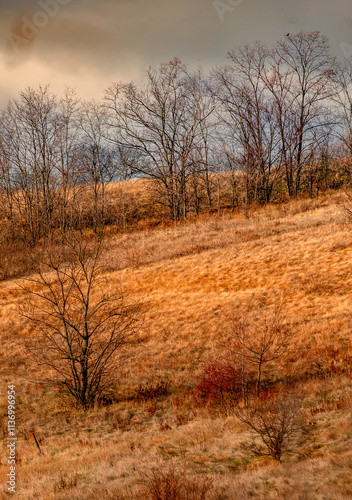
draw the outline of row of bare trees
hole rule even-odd
[[[227,131],[236,143],[235,154],[232,158],[234,165],[239,162],[246,175],[245,192],[246,201],[251,197],[258,197],[259,201],[266,202],[270,201],[277,182],[283,172],[288,196],[297,196],[302,188],[304,169],[314,162],[320,159],[323,150],[332,134],[332,128],[339,125],[336,112],[337,106],[332,106],[332,97],[340,94],[340,83],[338,78],[337,61],[331,56],[327,39],[317,32],[286,36],[285,41],[279,41],[273,49],[269,49],[260,43],[244,47],[229,53],[229,65],[215,71],[215,78],[219,89],[217,96],[222,106],[221,113],[225,112]],[[230,138],[224,134],[226,138],[225,143],[233,148]],[[233,154],[225,147],[229,156]]]
[[[105,206],[105,185],[113,178],[119,175],[116,153],[107,147],[104,141],[104,109],[100,103],[82,103],[72,90],[67,90],[64,97],[60,99],[50,93],[48,87],[36,90],[30,89],[20,93],[19,99],[10,102],[1,115],[0,138],[0,166],[1,212],[2,220],[8,221],[7,227],[12,239],[20,235],[28,244],[35,244],[42,238],[50,235],[53,228],[63,229],[85,217],[82,211],[84,199],[89,197],[92,212],[91,223],[95,228],[104,216]]]
[[[349,179],[352,155],[352,61],[338,62],[331,54],[327,38],[318,32],[288,35],[271,49],[259,42],[229,52],[227,65],[215,68],[208,76],[199,68],[192,71],[177,59],[147,70],[143,85],[116,83],[107,89],[103,102],[82,102],[71,89],[61,99],[50,93],[48,88],[28,89],[20,93],[19,98],[11,101],[1,115],[0,136],[0,212],[12,236],[21,234],[24,240],[32,244],[51,234],[52,230],[87,221],[96,229],[107,217],[106,185],[110,180],[141,176],[151,179],[152,201],[164,207],[164,213],[174,220],[187,217],[190,212],[198,214],[203,208],[242,207],[246,211],[251,203],[267,203],[278,195],[296,197],[304,190],[310,193],[337,186]],[[224,195],[224,183],[227,187],[226,201]]]

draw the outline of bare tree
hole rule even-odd
[[[257,42],[251,46],[246,46],[228,53],[229,64],[222,68],[218,68],[214,73],[215,84],[214,89],[215,96],[220,102],[219,118],[225,125],[228,130],[226,134],[227,144],[225,149],[228,160],[231,154],[236,153],[231,162],[242,166],[242,170],[245,178],[244,187],[245,198],[244,203],[246,207],[251,199],[258,200],[263,203],[270,201],[276,181],[280,172],[280,164],[278,160],[278,148],[279,136],[276,118],[273,109],[273,101],[265,86],[262,77],[270,56],[270,52],[262,43]]]
[[[46,366],[53,375],[48,381],[73,397],[78,405],[89,407],[115,383],[125,346],[138,343],[138,307],[128,302],[123,293],[111,294],[102,292],[105,287],[99,261],[102,249],[102,237],[97,237],[93,248],[81,237],[76,236],[71,232],[64,237],[64,250],[60,256],[49,251],[40,266],[38,275],[28,280],[26,288],[30,298],[28,304],[22,311],[23,316],[33,322],[37,329],[35,342],[30,343],[30,350],[34,354],[39,365]]]
[[[9,221],[9,230],[7,236],[14,240],[16,236],[16,224],[15,220],[16,202],[16,189],[13,177],[13,172],[11,168],[11,156],[6,135],[6,129],[4,126],[4,121],[1,121],[0,140],[0,216],[3,221]],[[3,114],[1,118],[5,118]]]
[[[34,245],[42,238],[49,238],[56,226],[63,230],[68,226],[72,218],[73,207],[77,208],[76,190],[78,181],[77,169],[78,123],[77,116],[79,101],[72,89],[67,89],[63,98],[59,99],[49,92],[49,87],[39,87],[38,91],[29,88],[20,93],[20,98],[10,101],[2,116],[0,158],[2,174],[1,179],[2,195],[6,194],[8,205],[7,219],[9,220],[12,232],[17,228],[16,237],[20,237],[27,243]]]
[[[110,138],[126,150],[131,149],[133,160],[132,171],[153,179],[157,185],[161,196],[159,201],[167,207],[171,216],[175,220],[186,216],[188,208],[187,193],[187,181],[192,172],[193,162],[192,154],[197,143],[205,139],[199,126],[212,113],[212,108],[204,105],[204,94],[197,78],[188,74],[187,68],[177,58],[167,64],[162,64],[156,69],[148,68],[146,75],[146,82],[142,89],[133,84],[115,84],[106,91],[106,104],[109,111]]]
[[[336,62],[331,55],[327,39],[318,32],[289,35],[270,50],[259,42],[228,52],[229,64],[214,71],[214,94],[221,104],[220,118],[228,129],[227,137],[228,149],[236,154],[232,161],[242,166],[246,181],[244,185],[245,205],[253,198],[265,202],[270,201],[276,183],[281,176],[281,170],[285,168],[286,182],[289,196],[297,196],[301,188],[305,166],[309,161],[315,150],[325,139],[326,131],[336,121],[329,106],[329,101],[336,92],[333,85],[336,66]],[[235,148],[231,148],[231,141],[235,142]]]
[[[64,232],[70,227],[77,225],[78,212],[77,208],[80,203],[80,195],[82,192],[82,186],[80,182],[80,176],[78,160],[80,156],[79,142],[80,140],[80,125],[79,121],[80,101],[73,89],[67,88],[63,96],[59,102],[56,119],[56,130],[57,160],[55,166],[57,179],[59,184],[58,201],[58,228]]]
[[[335,106],[336,120],[336,126],[333,131],[339,142],[342,147],[343,156],[345,157],[347,165],[346,177],[349,182],[351,181],[352,153],[352,58],[343,60],[345,61],[336,67],[336,73],[334,78],[336,91],[332,99]]]
[[[263,401],[257,400],[250,406],[236,411],[236,415],[252,432],[254,436],[260,438],[260,444],[255,442],[251,444],[251,450],[258,454],[270,456],[276,460],[281,461],[282,455],[290,453],[300,453],[304,444],[307,440],[307,429],[305,416],[300,402],[297,397],[286,394],[272,400]]]
[[[56,130],[57,124],[56,118],[57,108],[56,97],[50,94],[48,87],[40,87],[36,91],[30,88],[20,93],[20,98],[9,102],[7,108],[2,117],[2,152],[6,151],[6,161],[1,163],[7,170],[6,178],[11,184],[12,201],[15,207],[11,215],[22,221],[21,227],[24,240],[32,245],[36,244],[41,237],[47,237],[51,233],[58,186],[55,171],[57,156]]]
[[[247,317],[241,316],[230,316],[230,342],[227,348],[231,354],[237,358],[240,364],[251,363],[256,369],[256,396],[259,398],[263,372],[266,365],[271,362],[280,358],[289,348],[291,344],[293,336],[293,331],[289,329],[284,325],[283,310],[283,305],[281,303],[272,310],[268,311],[254,322],[250,323]]]
[[[324,127],[329,126],[334,122],[327,104],[328,100],[335,94],[334,81],[336,66],[336,62],[331,54],[328,39],[317,31],[308,33],[301,32],[295,35],[287,35],[284,40],[278,41],[273,57],[273,65],[270,78],[265,80],[275,98],[281,133],[282,154],[285,164],[289,196],[297,196],[300,191],[304,167],[312,149],[319,143],[320,138],[324,141]],[[284,96],[285,102],[281,101]]]
[[[93,196],[93,229],[97,230],[106,217],[107,209],[107,203],[106,186],[114,177],[116,173],[115,162],[115,155],[105,140],[106,134],[106,108],[101,104],[95,101],[82,102],[80,113],[80,125],[81,133],[79,149],[80,153],[77,162],[79,166],[81,181],[85,183],[89,190],[91,188]]]

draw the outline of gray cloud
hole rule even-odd
[[[227,51],[239,45],[259,39],[271,43],[288,31],[313,30],[319,29],[330,37],[335,54],[342,53],[339,47],[342,42],[352,45],[352,7],[349,0],[307,0],[244,0],[238,7],[230,8],[225,12],[221,23],[212,0],[117,0],[104,0],[97,2],[90,0],[46,0],[30,2],[26,0],[0,1],[0,34],[3,46],[2,75],[2,94],[4,99],[28,85],[52,82],[54,90],[59,90],[66,84],[76,86],[79,93],[87,97],[98,96],[103,86],[116,79],[140,79],[147,65],[154,65],[176,56],[193,65],[200,61],[206,69],[225,62]],[[45,6],[50,5],[52,10],[45,23]],[[31,23],[33,27],[33,36],[29,36]],[[222,0],[224,4],[232,1]]]

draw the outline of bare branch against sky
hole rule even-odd
[[[298,0],[294,2],[287,0],[147,0],[100,0],[0,0],[0,32],[2,46],[1,71],[1,104],[27,86],[50,83],[54,91],[61,92],[66,85],[74,86],[82,97],[99,97],[103,88],[115,80],[140,79],[148,66],[171,60],[175,55],[184,62],[194,65],[201,63],[205,69],[224,63],[228,51],[238,46],[258,39],[270,44],[287,33],[296,33],[300,31],[319,30],[329,37],[334,53],[341,56],[352,56],[352,6],[350,0]]]

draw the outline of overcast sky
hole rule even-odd
[[[271,44],[288,32],[319,30],[328,36],[334,53],[341,57],[343,52],[352,54],[352,0],[149,0],[0,0],[1,15],[0,19],[2,54],[0,66],[1,84],[0,105],[28,86],[36,87],[40,84],[50,84],[53,91],[60,94],[66,85],[76,88],[79,95],[87,99],[100,97],[104,88],[114,81],[140,80],[147,66],[169,61],[176,56],[193,67],[200,62],[205,69],[225,62],[227,51],[244,44],[259,40]]]

